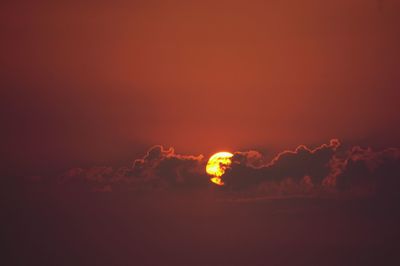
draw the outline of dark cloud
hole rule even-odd
[[[301,145],[292,151],[284,151],[280,153],[270,162],[260,166],[261,159],[257,156],[257,164],[252,164],[253,155],[247,157],[247,153],[236,153],[233,159],[233,164],[224,177],[227,187],[234,191],[250,190],[253,195],[261,194],[272,197],[293,196],[298,195],[307,196],[334,196],[338,195],[391,197],[399,195],[398,188],[400,184],[400,148],[390,148],[376,152],[371,148],[364,148],[357,146],[346,149],[340,147],[340,142],[336,139],[332,139],[329,144],[324,144],[314,149]]]
[[[86,169],[78,168],[71,169],[59,177],[60,183],[74,183],[78,182],[90,186],[96,191],[111,191],[111,187],[115,189],[146,190],[156,190],[170,188],[198,187],[207,186],[209,182],[204,170],[205,166],[204,156],[200,155],[197,156],[176,154],[173,148],[165,149],[159,145],[151,147],[143,158],[134,160],[133,165],[129,167],[122,167],[115,169],[108,167],[94,167]]]
[[[314,149],[310,149],[304,145],[300,145],[294,151],[288,150],[280,153],[268,163],[260,165],[260,159],[256,160],[257,164],[252,164],[253,155],[248,158],[243,159],[244,153],[238,153],[234,156],[232,166],[224,178],[226,184],[234,189],[241,189],[244,187],[258,186],[261,184],[264,188],[265,184],[271,186],[270,182],[304,184],[308,186],[313,186],[313,184],[321,184],[322,180],[330,173],[329,163],[332,157],[341,143],[336,139],[332,139],[329,144],[324,144]],[[273,184],[274,188],[277,185]]]
[[[346,152],[345,156],[341,157],[336,156],[332,158],[330,165],[332,170],[330,176],[326,179],[330,184],[334,185],[340,190],[352,190],[359,193],[373,193],[382,196],[392,196],[398,194],[398,189],[400,185],[400,149],[390,148],[380,151],[374,151],[370,148],[364,148],[356,146],[350,149]]]
[[[161,183],[168,186],[194,186],[207,184],[208,180],[205,174],[205,164],[203,155],[194,156],[192,155],[184,155],[176,154],[173,148],[165,149],[162,146],[156,145],[149,150],[143,159],[138,159],[134,161],[132,172],[133,172],[134,177],[146,180],[155,180],[156,183]]]
[[[242,152],[235,152],[230,166],[223,177],[226,186],[218,187],[211,185],[205,171],[206,158],[202,155],[195,156],[177,154],[173,148],[166,149],[159,145],[151,147],[143,158],[134,160],[132,165],[114,169],[110,167],[75,168],[68,171],[59,177],[60,184],[74,184],[79,183],[94,191],[130,190],[137,191],[195,188],[207,188],[211,187],[229,193],[244,193],[250,196],[283,197],[300,196],[332,196],[340,194],[348,194],[358,196],[385,195],[396,195],[399,184],[398,178],[400,173],[400,150],[396,148],[391,148],[380,151],[374,151],[370,148],[364,148],[356,146],[346,149],[340,146],[339,140],[333,139],[328,143],[312,149],[302,144],[293,150],[288,150],[278,153],[272,160],[267,161],[261,153],[254,150]]]

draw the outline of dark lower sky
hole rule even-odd
[[[204,194],[150,196],[146,198],[136,197],[131,194],[116,195],[102,193],[83,196],[75,191],[50,195],[37,191],[24,196],[28,199],[19,199],[14,201],[14,206],[21,209],[17,212],[7,207],[3,213],[7,214],[7,225],[1,227],[6,230],[2,237],[7,242],[2,259],[9,265],[75,265],[79,266],[92,265],[216,265],[252,265],[256,266],[269,265],[306,265],[315,264],[327,266],[348,265],[379,265],[386,264],[397,265],[399,261],[397,249],[400,234],[398,226],[400,218],[391,205],[386,202],[362,201],[338,201],[303,199],[246,203],[213,202]]]
[[[394,0],[380,1],[369,0],[333,1],[234,1],[56,1],[2,1],[0,14],[1,54],[0,63],[2,160],[9,173],[44,172],[92,163],[111,163],[142,154],[153,144],[172,146],[184,153],[207,154],[223,149],[236,150],[255,148],[277,151],[302,144],[317,145],[335,137],[347,142],[382,147],[399,145],[399,85],[400,55],[399,2]]]

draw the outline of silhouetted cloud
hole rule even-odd
[[[329,144],[324,144],[312,150],[304,145],[298,146],[294,151],[287,150],[280,153],[268,163],[260,165],[260,159],[257,160],[257,165],[250,163],[252,156],[248,159],[243,159],[243,153],[238,153],[234,155],[232,166],[224,177],[225,182],[234,189],[241,189],[245,187],[257,186],[264,182],[263,186],[265,186],[265,182],[278,182],[302,184],[307,184],[307,186],[319,185],[322,181],[330,172],[329,163],[341,143],[336,139],[332,139]]]
[[[204,170],[205,164],[203,155],[194,156],[192,155],[184,155],[176,154],[173,148],[165,149],[161,145],[156,145],[149,150],[143,159],[138,159],[134,161],[132,172],[134,177],[146,180],[155,180],[156,183],[161,183],[167,186],[194,186],[204,184],[208,182]]]
[[[86,185],[91,183],[95,191],[111,191],[110,186],[120,189],[125,188],[133,190],[154,190],[170,188],[189,187],[195,187],[208,185],[208,179],[204,171],[205,164],[203,155],[196,156],[176,154],[173,148],[165,149],[161,145],[156,145],[149,149],[149,150],[143,158],[134,160],[132,167],[122,167],[115,169],[108,167],[94,167],[86,169],[78,168],[71,169],[59,177],[60,183],[80,182]]]
[[[372,193],[380,195],[392,196],[398,194],[398,188],[400,185],[400,149],[394,148],[390,148],[380,151],[374,151],[370,148],[363,148],[356,146],[348,150],[343,157],[336,156],[331,160],[330,164],[332,171],[325,181],[341,190],[352,190],[359,193]]]
[[[209,177],[205,172],[206,158],[202,155],[195,156],[177,154],[173,148],[166,149],[159,145],[151,147],[144,157],[133,161],[132,166],[121,167],[116,169],[110,167],[74,168],[61,175],[58,180],[63,184],[80,183],[95,191],[129,190],[140,191],[194,188],[211,188],[231,193],[247,193],[248,195],[277,197],[300,196],[336,195],[340,193],[352,194],[356,196],[385,195],[395,195],[400,184],[398,177],[400,173],[400,150],[396,148],[391,148],[380,151],[374,151],[370,148],[363,148],[356,146],[346,149],[340,146],[340,140],[333,139],[328,143],[312,149],[302,144],[293,150],[286,150],[279,153],[271,160],[267,161],[260,152],[253,150],[241,152],[235,152],[232,161],[223,178],[225,186],[218,188],[209,183]]]

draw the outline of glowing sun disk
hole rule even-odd
[[[218,152],[210,157],[206,166],[206,171],[211,177],[210,181],[216,184],[221,186],[225,184],[224,183],[221,178],[224,173],[225,173],[225,169],[232,163],[231,158],[234,154],[227,152]]]

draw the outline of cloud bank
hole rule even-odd
[[[105,167],[94,167],[86,169],[78,168],[71,169],[59,176],[58,183],[66,185],[79,184],[93,191],[109,192],[118,190],[145,191],[192,189],[213,189],[231,193],[245,193],[270,197],[347,195],[360,196],[396,196],[400,181],[400,149],[392,148],[376,151],[368,147],[364,148],[356,146],[344,149],[338,139],[332,139],[329,143],[313,148],[301,145],[292,150],[286,150],[279,153],[268,162],[260,152],[253,150],[233,153],[232,164],[227,170],[223,178],[226,185],[222,187],[217,187],[209,182],[209,178],[205,172],[205,167],[207,160],[203,155],[184,155],[176,153],[173,148],[167,149],[159,145],[151,147],[143,158],[135,159],[131,166],[117,168]]]

